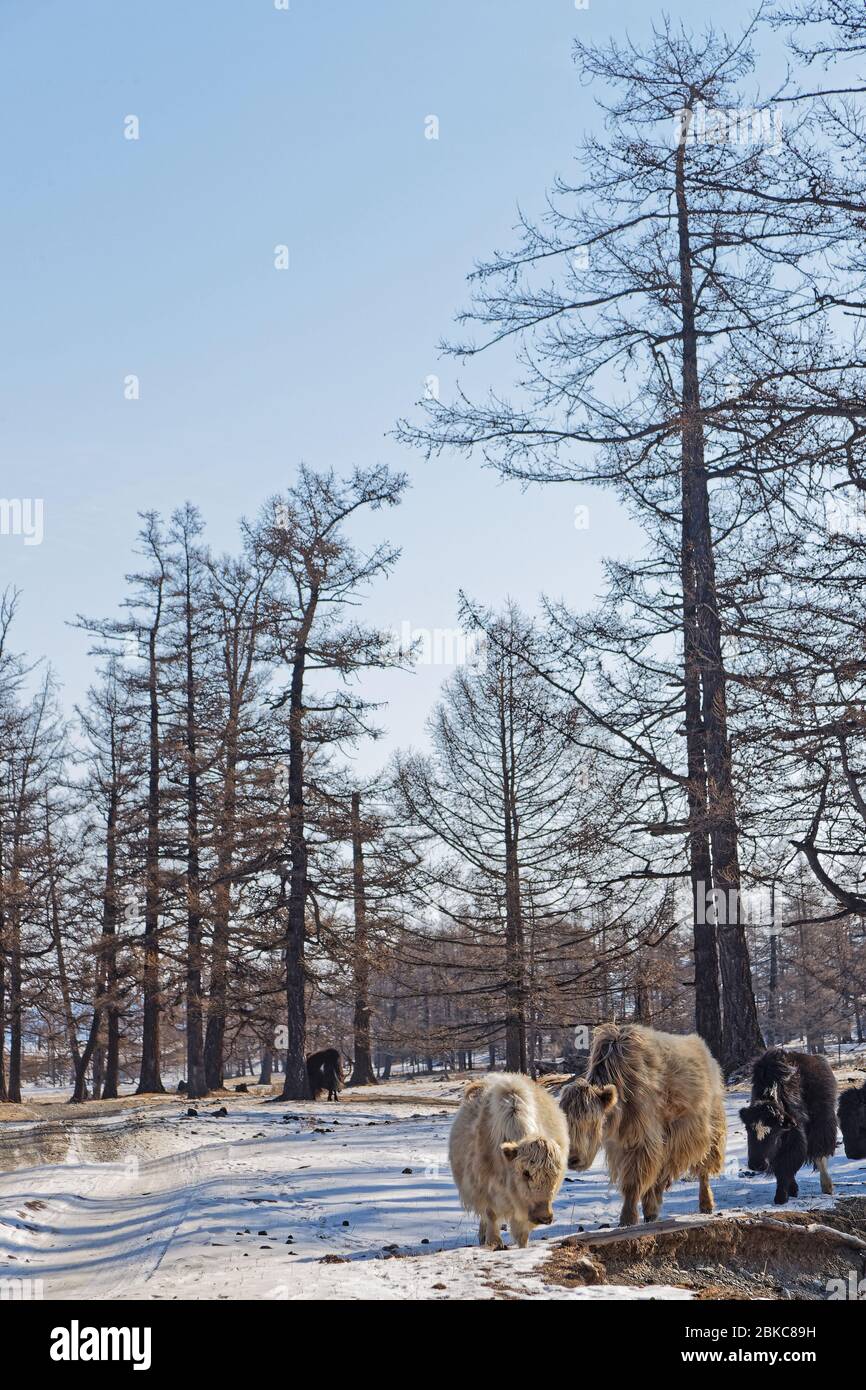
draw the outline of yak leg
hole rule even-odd
[[[620,1217],[620,1226],[630,1226],[638,1223],[638,1201],[644,1193],[650,1194],[656,1185],[659,1190],[659,1204],[664,1187],[661,1175],[664,1155],[654,1147],[643,1146],[630,1151],[626,1154],[618,1175],[619,1186],[623,1197],[623,1204]]]
[[[479,1244],[490,1247],[495,1250],[500,1250],[504,1248],[499,1229],[499,1223],[496,1213],[489,1209],[481,1218],[479,1228]]]
[[[638,1210],[639,1188],[636,1182],[632,1181],[623,1184],[623,1205],[621,1211],[619,1225],[625,1227],[637,1224],[638,1220]]]
[[[659,1182],[642,1195],[641,1204],[645,1222],[651,1222],[658,1218],[662,1203],[665,1186],[664,1182]]]
[[[701,1172],[699,1175],[699,1211],[704,1214],[711,1214],[714,1210],[714,1199],[707,1172]]]
[[[797,1186],[795,1180],[776,1174],[776,1191],[774,1195],[774,1204],[779,1205],[785,1205],[791,1195],[797,1196]]]
[[[519,1248],[523,1249],[528,1245],[529,1237],[533,1226],[520,1217],[514,1216],[509,1223],[509,1227],[512,1237]]]
[[[817,1166],[820,1177],[820,1182],[821,1192],[826,1195],[832,1195],[834,1190],[832,1179],[828,1170],[826,1156],[821,1156],[817,1161]]]

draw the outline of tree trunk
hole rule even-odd
[[[238,737],[235,711],[231,711],[226,742],[226,761],[222,808],[217,849],[217,881],[214,893],[214,918],[211,954],[211,973],[204,1058],[206,1086],[210,1089],[222,1089],[224,1080],[224,1057],[227,991],[228,954],[230,930],[232,879],[236,817]]]
[[[500,681],[500,748],[503,796],[503,832],[505,855],[506,973],[505,1050],[506,1071],[527,1072],[524,972],[525,968],[520,873],[518,855],[519,826],[514,781],[514,757],[510,742],[509,699],[513,697],[513,691],[507,690],[504,674]]]
[[[4,827],[0,821],[0,1103],[7,1102],[9,1098],[7,1082],[5,1058],[6,1014],[6,958],[7,944],[6,933],[7,919],[5,897],[6,888],[4,858]]]
[[[202,977],[202,922],[200,888],[199,811],[196,716],[192,621],[192,586],[189,551],[187,546],[185,572],[186,739],[187,773],[187,952],[186,989],[187,1095],[189,1099],[201,1098],[207,1094],[204,1063]]]
[[[93,1094],[95,1098],[99,1096],[104,1078],[104,1062],[105,1058],[103,1045],[98,1043],[94,1052],[92,1063],[92,1074]]]
[[[258,1084],[263,1085],[271,1085],[273,1066],[273,1053],[271,1045],[268,1045],[263,1048],[261,1061],[261,1065]]]
[[[305,613],[294,655],[289,702],[289,777],[288,781],[290,870],[285,959],[287,1022],[286,1072],[282,1099],[308,1099],[310,1095],[306,1066],[306,1015],[305,924],[308,881],[308,853],[305,830],[305,804],[303,726],[303,697],[307,639],[313,622],[318,595],[315,590]]]
[[[107,1016],[107,1044],[102,1099],[117,1099],[119,1080],[119,1012],[117,954],[117,933],[119,913],[117,886],[117,832],[118,794],[115,785],[110,792],[106,831],[106,871],[103,906],[103,957]]]
[[[141,1067],[137,1094],[164,1093],[160,1070],[160,1016],[161,1010],[159,968],[160,857],[159,714],[158,681],[156,645],[160,612],[158,607],[156,620],[149,631],[149,771],[147,813],[145,919],[143,946],[143,1022]]]
[[[75,1082],[71,1099],[77,1103],[88,1100],[88,1085],[86,1081],[90,1060],[99,1047],[99,1035],[108,998],[107,981],[111,973],[111,962],[115,967],[114,948],[117,931],[118,904],[117,897],[117,791],[114,787],[108,799],[108,814],[106,840],[106,882],[103,889],[103,928],[96,957],[96,989],[93,1001],[93,1016],[88,1037],[81,1056],[75,1055]],[[99,1095],[101,1064],[93,1069],[93,1095]],[[113,1099],[117,1093],[117,1079],[115,1079],[114,1095],[103,1095],[103,1099]]]
[[[5,1055],[6,1006],[6,979],[5,956],[3,948],[4,937],[2,920],[0,920],[0,1103],[7,1102],[9,1098],[6,1078]]]
[[[378,1084],[372,1061],[370,1029],[371,1011],[369,996],[369,958],[363,846],[360,813],[360,794],[353,791],[351,799],[351,827],[353,858],[354,944],[353,964],[355,1004],[353,1032],[354,1064],[349,1086]]]
[[[81,1103],[87,1099],[86,1074],[98,1042],[102,1013],[103,986],[100,980],[97,985],[97,993],[91,1025],[84,1049],[75,1067],[75,1077],[73,1094],[70,1102]],[[94,1084],[94,1095],[96,1089]]]
[[[718,1061],[722,1061],[722,1028],[718,952],[715,922],[707,920],[705,906],[712,878],[708,828],[707,791],[697,635],[695,576],[684,472],[682,546],[683,629],[685,728],[688,773],[689,859],[691,888],[695,975],[695,1028]]]
[[[53,930],[55,935],[56,950],[58,965],[58,979],[64,1011],[64,1017],[67,1033],[67,1040],[73,1069],[76,1073],[80,1062],[80,1053],[75,1020],[72,1008],[68,976],[59,925],[55,886],[52,881],[50,892]],[[81,1099],[87,1099],[86,1089]]]
[[[723,1000],[722,1029],[722,1055],[728,1071],[746,1064],[763,1046],[754,995],[747,942],[740,916],[740,871],[738,862],[736,812],[727,726],[726,682],[724,673],[701,412],[694,289],[693,284],[688,209],[685,190],[685,139],[678,146],[676,160],[676,187],[682,327],[682,440],[683,518],[694,568],[697,656],[699,661],[712,871]],[[717,907],[721,899],[727,903],[723,921]]]
[[[771,887],[771,930],[769,946],[768,1008],[767,1013],[768,1022],[767,1033],[767,1041],[770,1046],[774,1046],[777,1042],[778,990],[778,940],[775,919],[775,893],[776,885],[774,880]]]
[[[110,1005],[108,1015],[107,1038],[105,1065],[105,1075],[101,1098],[105,1100],[117,1098],[119,1093],[119,1043],[120,1039],[119,1016],[116,1005]],[[117,990],[116,968],[109,976],[108,985],[109,998],[115,998]]]
[[[10,1041],[8,1098],[11,1103],[21,1103],[22,1057],[22,965],[21,956],[18,858],[20,850],[19,832],[16,826],[12,849],[11,898],[11,910],[9,914],[9,950],[10,956],[9,1025]]]
[[[388,1037],[387,1041],[389,1050],[385,1053],[382,1069],[382,1080],[390,1080],[394,1057],[393,1051],[394,1043],[393,1029],[396,1022],[398,1011],[398,1000],[392,999],[388,1011]]]
[[[17,925],[13,919],[12,936],[12,952],[10,968],[10,1043],[8,1097],[12,1103],[21,1103],[22,1049],[21,988],[22,984],[21,965]]]
[[[45,804],[45,839],[49,888],[49,903],[52,931],[58,966],[58,981],[63,1008],[69,1051],[74,1074],[79,1064],[80,1056],[76,1024],[72,1004],[60,923],[60,916],[51,830],[49,801],[46,795]]]

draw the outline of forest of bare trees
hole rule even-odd
[[[689,33],[662,22],[649,45],[577,46],[576,64],[606,119],[578,153],[573,173],[553,181],[541,221],[522,220],[512,251],[480,251],[459,340],[445,346],[471,377],[449,400],[432,397],[396,427],[392,452],[455,450],[520,486],[591,485],[610,490],[645,536],[639,553],[608,563],[601,593],[543,596],[532,613],[503,596],[493,611],[461,592],[461,624],[475,639],[470,657],[445,675],[423,747],[400,751],[363,779],[351,754],[374,747],[389,714],[365,696],[365,672],[412,666],[417,653],[363,618],[369,590],[400,566],[387,526],[409,483],[389,467],[299,472],[239,530],[232,554],[214,553],[199,509],[188,501],[169,517],[143,511],[124,590],[108,597],[103,614],[68,614],[91,643],[93,683],[80,708],[65,710],[50,661],[25,649],[18,593],[8,588],[0,605],[0,1100],[18,1102],[27,1082],[69,1086],[76,1101],[166,1090],[182,1077],[192,1099],[220,1089],[229,1076],[280,1077],[284,1099],[307,1096],[306,1053],[332,1045],[353,1059],[352,1083],[369,1084],[405,1069],[575,1065],[594,1023],[621,1017],[702,1035],[730,1074],[746,1066],[763,1043],[801,1040],[818,1051],[865,1036],[866,1004],[866,363],[860,361],[866,305],[866,17],[861,0],[817,0],[758,14],[746,34]],[[754,76],[770,21],[789,35],[790,74],[762,97]],[[382,538],[368,550],[354,542],[355,519],[372,512]],[[488,389],[484,368],[492,356],[515,383],[508,397]]]

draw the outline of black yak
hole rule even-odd
[[[312,1098],[316,1100],[322,1091],[327,1091],[328,1101],[337,1101],[339,1092],[343,1088],[344,1082],[340,1052],[336,1049],[326,1049],[309,1055],[306,1062],[307,1071]]]
[[[866,1081],[859,1087],[852,1087],[844,1091],[839,1099],[838,1116],[843,1138],[845,1155],[850,1159],[866,1159]]]
[[[835,1152],[837,1085],[828,1061],[822,1056],[771,1048],[754,1063],[751,1104],[739,1112],[747,1131],[749,1168],[758,1172],[770,1171],[776,1178],[775,1203],[780,1205],[799,1194],[796,1174],[805,1162],[810,1161],[819,1174],[822,1194],[832,1194],[833,1186],[826,1162]]]

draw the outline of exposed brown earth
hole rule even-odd
[[[817,1300],[828,1298],[828,1280],[849,1281],[852,1271],[859,1282],[866,1274],[866,1198],[841,1198],[833,1208],[783,1213],[725,1214],[689,1221],[658,1222],[634,1231],[592,1232],[571,1236],[556,1244],[538,1274],[547,1282],[573,1287],[580,1284],[669,1285],[690,1289],[700,1298],[732,1299],[787,1298]]]

